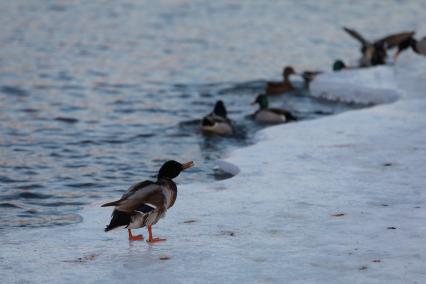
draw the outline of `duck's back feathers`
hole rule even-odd
[[[135,184],[130,187],[129,188],[122,196],[122,197],[118,200],[101,205],[101,207],[115,206],[119,206],[129,201],[129,199],[133,199],[142,198],[146,195],[152,191],[156,191],[155,190],[158,185],[154,182],[146,180]]]
[[[202,119],[202,123],[201,121],[202,126],[212,126],[216,123],[229,123],[229,119],[226,118],[215,114],[216,113],[210,113]]]
[[[403,32],[395,34],[389,35],[375,42],[375,44],[386,44],[386,47],[390,49],[398,46],[402,43],[412,38],[415,32],[411,31],[409,32]]]
[[[266,91],[265,89],[266,94],[271,95],[275,95],[280,94],[294,90],[294,88],[291,82],[289,81],[285,81],[287,82],[267,82]]]
[[[157,185],[158,184],[152,181],[146,180],[138,183],[136,183],[129,187],[129,189],[122,195],[121,200],[122,200],[126,199],[134,195],[139,191],[143,190],[146,191],[153,186]]]

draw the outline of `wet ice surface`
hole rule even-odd
[[[178,200],[167,216],[155,226],[154,233],[169,238],[166,242],[150,246],[144,242],[127,242],[124,229],[105,234],[101,229],[109,220],[109,210],[99,207],[101,202],[85,208],[81,213],[84,219],[83,223],[57,228],[41,228],[30,230],[6,230],[1,236],[3,282],[74,282],[77,278],[89,283],[102,281],[106,283],[140,281],[191,283],[258,282],[289,283],[423,283],[426,279],[424,267],[426,230],[424,223],[426,212],[424,182],[426,178],[424,167],[426,152],[424,144],[426,133],[424,126],[426,101],[424,97],[426,61],[418,64],[419,57],[406,55],[397,66],[395,79],[403,97],[395,103],[345,113],[320,119],[268,128],[258,134],[259,143],[233,152],[226,161],[239,167],[240,172],[232,179],[206,184],[201,183],[179,186]],[[184,174],[176,180],[185,179]]]

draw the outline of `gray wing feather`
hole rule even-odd
[[[146,181],[141,183],[136,184],[129,188],[129,189],[122,197],[117,204],[116,209],[121,211],[128,212],[132,212],[145,203],[149,203],[154,205],[158,207],[164,206],[166,202],[163,192],[162,186],[153,182]]]

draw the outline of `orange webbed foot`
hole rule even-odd
[[[156,237],[154,238],[148,239],[147,242],[150,243],[155,243],[165,241],[167,240],[164,238],[160,238]]]
[[[128,228],[128,235],[129,241],[135,241],[144,240],[144,239],[143,235],[134,235],[136,236],[132,235],[130,228],[129,230]]]
[[[162,241],[166,241],[166,239],[164,238],[157,238],[159,237],[154,238],[152,232],[152,225],[148,225],[148,230],[149,236],[147,242],[152,244],[153,243],[161,242]]]
[[[143,235],[138,235],[134,236],[130,236],[129,238],[129,241],[135,241],[144,240],[144,239]]]

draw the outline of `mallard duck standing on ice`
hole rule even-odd
[[[152,225],[156,224],[160,218],[164,217],[167,210],[174,205],[177,195],[177,187],[173,179],[179,175],[183,171],[193,166],[193,161],[182,164],[176,161],[170,160],[163,164],[158,173],[157,181],[153,182],[148,180],[137,183],[131,186],[122,196],[119,200],[103,204],[102,207],[115,206],[110,223],[105,229],[106,232],[119,227],[124,227],[128,229],[129,240],[143,240],[143,235],[132,236],[131,229],[141,228],[147,226],[148,230],[149,236],[147,241],[151,243],[166,240],[152,237]]]
[[[252,105],[259,104],[259,109],[254,113],[254,117],[255,121],[262,123],[276,124],[277,123],[283,123],[296,120],[298,119],[287,110],[279,108],[268,108],[268,97],[263,94],[259,94],[256,98],[252,103]]]
[[[227,116],[227,111],[223,102],[220,100],[216,102],[213,112],[212,112],[204,117],[201,122],[201,127],[202,131],[215,134],[222,135],[233,135],[233,128],[231,122]]]

